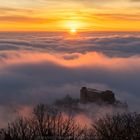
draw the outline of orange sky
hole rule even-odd
[[[4,0],[0,0],[0,31],[67,31],[72,29],[76,29],[79,31],[140,31],[140,0]]]

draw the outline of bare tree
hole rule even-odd
[[[73,118],[73,117],[63,115],[62,113],[58,111],[53,108],[50,108],[46,105],[41,104],[34,108],[33,115],[28,118],[23,118],[21,117],[15,120],[17,121],[14,122],[9,124],[7,128],[0,131],[0,139],[3,140],[78,140],[85,139],[86,137],[85,133],[87,132],[85,128],[80,128],[80,127],[75,121]]]
[[[1,132],[0,139],[5,140],[34,140],[36,136],[35,134],[36,134],[35,132],[32,128],[32,126],[29,120],[25,118],[20,117],[16,119],[16,121],[10,124],[8,124],[8,127],[6,129],[2,129]]]
[[[34,123],[37,128],[36,129],[38,132],[41,139],[46,140],[46,138],[49,139],[55,139],[59,140],[59,139],[63,140],[70,139],[77,139],[82,137],[84,129],[81,129],[79,125],[74,121],[73,117],[63,115],[62,113],[58,111],[53,108],[50,108],[44,105],[38,105],[34,110],[34,119],[32,120],[36,121]]]
[[[120,114],[112,115],[108,115],[104,118],[98,120],[93,126],[93,130],[95,133],[98,140],[139,140],[140,138],[140,115],[135,113],[130,113],[126,114]]]

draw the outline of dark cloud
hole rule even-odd
[[[1,34],[0,44],[0,48],[3,50],[7,48],[9,50],[18,50],[16,49],[25,50],[33,50],[45,52],[47,51],[51,52],[70,53],[84,53],[92,51],[95,51],[105,53],[106,55],[113,56],[119,56],[123,57],[132,55],[136,55],[140,53],[140,34],[138,33],[103,33],[105,34],[99,33],[92,33],[84,34],[84,33],[74,39],[64,33],[62,34],[56,33],[44,33],[38,34],[40,33],[26,34],[27,33],[21,34],[19,32],[18,36],[17,34],[8,33],[6,34]],[[8,37],[9,39],[6,38]]]

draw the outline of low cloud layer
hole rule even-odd
[[[59,34],[61,33],[34,33],[30,34],[24,33],[4,33],[0,35],[1,36],[0,43],[0,50],[2,51],[9,50],[13,51],[22,50],[28,50],[40,52],[46,52],[53,53],[51,52],[62,53],[85,53],[93,51],[101,52],[107,54],[105,55],[114,56],[119,56],[123,57],[125,56],[136,55],[140,53],[140,47],[139,49],[140,43],[140,34],[138,33],[98,33],[94,32],[96,33],[85,33],[79,34],[76,36],[71,36],[65,33]]]
[[[118,99],[125,101],[127,101],[131,109],[135,110],[139,110],[140,100],[139,102],[140,94],[139,95],[140,87],[139,85],[140,81],[140,48],[139,50],[140,42],[140,37],[139,33],[103,33],[105,34],[97,33],[84,33],[79,36],[71,37],[65,34],[56,33],[41,33],[43,34],[35,33],[30,34],[22,33],[4,33],[0,35],[0,101],[1,111],[4,107],[9,108],[8,105],[19,106],[28,106],[43,102],[44,103],[50,103],[57,99],[69,94],[74,97],[79,97],[79,91],[82,86],[87,86],[91,88],[104,89],[110,89],[114,91]]]

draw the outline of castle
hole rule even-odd
[[[116,99],[115,95],[112,91],[108,90],[103,91],[94,89],[91,89],[86,87],[82,87],[80,91],[80,99],[78,98],[73,98],[69,95],[68,95],[63,98],[59,100],[56,100],[55,104],[58,108],[58,106],[64,109],[65,107],[67,111],[68,110],[74,110],[79,111],[83,110],[79,107],[79,103],[82,104],[88,104],[93,103],[98,105],[103,106],[107,105],[112,106],[119,109],[123,109],[123,110],[127,111],[128,108],[127,103],[122,102]]]
[[[81,103],[91,103],[89,102],[94,103],[101,103],[114,104],[116,101],[115,94],[111,91],[110,90],[102,91],[94,89],[91,89],[86,87],[82,87],[80,91],[80,99]]]

